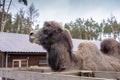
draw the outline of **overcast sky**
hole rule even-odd
[[[28,0],[28,5],[29,3],[28,7],[33,1],[34,4],[36,9],[39,9],[39,14],[40,14],[39,18],[40,24],[44,24],[42,22],[50,20],[54,20],[59,22],[64,23],[72,21],[75,21],[75,19],[80,18],[88,19],[89,18],[94,18],[92,19],[98,22],[100,22],[104,19],[106,19],[112,15],[114,15],[120,23],[120,0]],[[13,13],[15,13],[16,10],[20,10],[18,9],[22,6],[19,6],[17,1],[13,0],[13,2],[11,6],[10,12]],[[24,8],[26,8],[25,5]]]

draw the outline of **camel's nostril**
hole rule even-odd
[[[32,36],[33,34],[33,32],[32,32],[28,35]]]

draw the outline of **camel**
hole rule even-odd
[[[102,53],[95,44],[89,41],[80,43],[78,47],[78,49],[76,53],[73,53],[73,47],[72,38],[70,33],[69,30],[65,29],[61,24],[55,21],[45,21],[42,28],[36,31],[32,31],[29,35],[29,40],[31,43],[35,43],[43,46],[43,48],[47,50],[48,56],[48,63],[50,67],[53,71],[59,71],[72,70],[76,69],[77,70],[87,70],[104,71],[120,71],[120,61],[119,59],[112,56],[109,56]]]

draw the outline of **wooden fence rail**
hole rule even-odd
[[[57,74],[71,75],[84,76],[95,77],[100,78],[104,78],[111,79],[120,80],[120,72],[108,71],[87,71],[83,70],[80,70],[76,71],[72,71],[68,72],[70,71],[66,72],[61,72]],[[56,73],[55,72],[55,74],[56,74]]]
[[[87,71],[85,72],[81,71],[67,72],[55,73],[51,73],[53,72],[49,73],[51,72],[47,73],[34,72],[28,71],[22,71],[14,69],[0,69],[0,77],[4,77],[17,80],[114,80],[118,79],[119,80],[120,78],[120,73],[114,73],[112,72],[103,74],[105,73],[101,72],[94,72],[94,76],[92,77],[86,77],[75,76],[74,74],[79,73],[77,72],[81,73],[82,72],[83,76],[84,76],[84,72],[85,74]],[[88,70],[88,74],[89,72]]]

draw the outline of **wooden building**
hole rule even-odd
[[[47,66],[47,54],[46,50],[45,50],[39,45],[30,43],[29,40],[29,36],[24,34],[11,33],[1,32],[0,33],[0,67],[23,67],[38,66]]]

